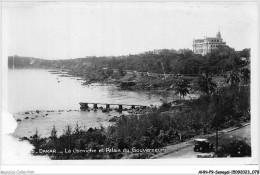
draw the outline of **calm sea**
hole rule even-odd
[[[161,104],[160,99],[171,100],[178,98],[173,93],[167,92],[140,92],[121,90],[117,87],[113,85],[106,85],[106,86],[98,84],[87,86],[82,85],[83,81],[76,77],[61,77],[57,74],[52,74],[46,70],[32,69],[17,69],[8,71],[8,111],[15,115],[16,119],[19,117],[23,117],[15,114],[30,111],[40,110],[43,111],[52,110],[56,111],[45,117],[30,117],[29,119],[20,121],[14,134],[18,136],[30,136],[37,130],[42,136],[46,136],[50,135],[50,131],[54,124],[59,134],[61,134],[65,126],[69,124],[73,127],[78,122],[81,127],[98,127],[101,125],[109,125],[108,120],[114,116],[119,114],[116,112],[110,112],[110,114],[106,114],[99,111],[96,112],[92,111],[88,112],[84,111],[76,111],[66,112],[69,110],[79,110],[79,102],[115,103],[122,104],[159,105]],[[60,114],[57,111],[59,110],[66,110]]]

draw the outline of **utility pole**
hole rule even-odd
[[[12,56],[13,60],[12,58],[13,62],[13,71],[14,69],[14,56]]]
[[[219,92],[217,88],[216,95],[216,104],[217,106],[216,107],[217,111],[215,116],[216,128],[216,152],[215,150],[216,154],[218,150],[218,123],[219,125],[218,120],[218,113],[217,115],[219,108]]]

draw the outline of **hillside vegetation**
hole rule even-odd
[[[90,72],[101,69],[105,67],[110,69],[129,70],[134,70],[144,72],[164,73],[169,74],[173,73],[186,74],[200,74],[206,71],[214,73],[220,73],[224,72],[229,71],[236,67],[240,67],[247,63],[248,58],[249,60],[250,49],[245,49],[241,51],[237,51],[227,46],[223,47],[219,47],[219,49],[212,52],[204,56],[195,54],[190,50],[184,49],[178,51],[165,49],[160,51],[159,53],[149,52],[134,55],[105,57],[89,57],[72,59],[64,60],[47,60],[28,57],[12,56],[8,56],[8,64],[9,68],[29,68],[48,68],[67,69],[79,74],[85,76]],[[240,60],[241,56],[247,59],[247,60]]]
[[[178,51],[170,50],[163,50],[159,53],[148,52],[141,54],[116,57],[91,57],[66,60],[54,60],[52,61],[37,59],[14,57],[14,66],[17,68],[49,68],[68,69],[73,75],[81,76],[90,81],[103,81],[111,79],[122,80],[136,80],[136,83],[144,84],[148,87],[165,86],[170,90],[174,89],[174,93],[180,97],[180,99],[172,102],[164,102],[162,106],[153,108],[148,112],[140,114],[123,115],[115,120],[115,123],[108,127],[92,128],[86,130],[77,124],[74,128],[70,125],[65,128],[62,135],[58,137],[57,132],[54,125],[49,138],[41,138],[37,132],[29,138],[20,138],[23,140],[27,140],[35,146],[33,154],[38,155],[40,150],[55,150],[59,153],[49,152],[45,153],[53,159],[116,159],[121,158],[127,155],[131,158],[148,158],[154,155],[154,152],[137,153],[133,153],[133,149],[148,149],[152,150],[160,148],[168,144],[175,144],[186,140],[198,135],[211,133],[219,129],[242,125],[241,123],[250,121],[250,71],[249,67],[250,49],[245,49],[241,51],[236,51],[228,47],[221,47],[217,50],[204,56],[194,54],[189,50],[182,50]],[[202,75],[195,80],[190,77],[166,79],[161,79],[150,77],[128,76],[121,70],[130,70],[146,72],[189,74],[198,74]],[[186,100],[181,100],[189,93],[191,89],[197,89],[201,94],[198,99]],[[97,150],[90,153],[64,152],[64,150],[90,150]],[[117,69],[120,71],[115,74],[110,71],[104,72],[103,67],[110,69]],[[9,67],[12,67],[12,57],[9,57]],[[113,148],[117,151],[102,151]],[[130,150],[125,152],[122,150]]]

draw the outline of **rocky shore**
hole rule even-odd
[[[43,118],[50,115],[62,115],[67,114],[71,112],[83,112],[81,111],[90,112],[99,112],[97,111],[104,113],[109,116],[111,116],[110,112],[112,111],[117,113],[121,115],[138,114],[144,114],[149,112],[152,108],[151,107],[141,108],[143,107],[129,108],[123,108],[122,112],[117,109],[119,108],[110,108],[108,109],[101,106],[102,107],[96,108],[98,109],[91,108],[76,110],[39,110],[29,111],[17,113],[13,116],[16,120],[18,123],[23,121],[26,120],[33,120],[39,118]],[[113,122],[114,122],[117,117],[118,119],[118,116],[115,116],[108,121]]]
[[[13,116],[16,120],[18,123],[23,121],[26,120],[33,120],[38,118],[45,117],[49,115],[54,115],[54,114],[58,115],[62,115],[62,114],[74,111],[75,112],[79,112],[79,110],[36,110],[34,111],[29,111],[17,113]]]
[[[62,77],[74,77],[79,78],[76,80],[81,80],[85,81],[81,84],[84,85],[91,85],[97,83],[103,85],[111,84],[115,85],[119,87],[123,90],[138,91],[174,91],[174,86],[176,82],[183,79],[187,81],[191,84],[190,91],[195,94],[198,94],[196,89],[194,85],[196,82],[197,78],[195,77],[171,77],[167,78],[161,77],[151,77],[142,75],[134,74],[130,74],[124,73],[124,74],[117,72],[113,73],[113,72],[108,73],[108,72],[101,70],[97,69],[92,71],[91,75],[89,74],[84,74],[80,73],[76,70],[50,70],[48,71],[52,74],[57,74]]]

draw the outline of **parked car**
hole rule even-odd
[[[197,152],[209,152],[213,151],[213,143],[209,142],[208,139],[195,139],[194,142],[195,146],[194,147],[194,151]]]

